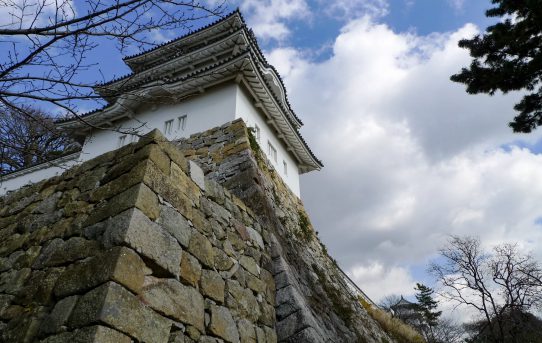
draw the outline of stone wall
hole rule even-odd
[[[260,149],[259,145],[241,120],[238,120],[176,142],[189,159],[197,162],[202,167],[207,178],[216,181],[241,199],[255,213],[260,224],[270,236],[273,278],[276,284],[276,330],[279,342],[394,342],[367,313],[356,298],[360,295],[353,291],[334,261],[328,254],[313,228],[300,199],[291,192],[275,171]]]
[[[273,236],[261,224],[258,216],[239,199],[214,181],[204,179],[202,170],[192,162],[188,162],[176,148],[155,131],[135,143],[105,154],[67,171],[62,175],[21,189],[0,199],[0,342],[199,342],[208,343],[231,342],[276,342],[275,288],[271,250]]]
[[[211,343],[234,342],[394,342],[368,315],[315,232],[300,200],[290,191],[265,158],[241,119],[172,144],[155,131],[135,143],[105,154],[67,171],[62,175],[19,190],[0,199],[0,342],[194,342]]]

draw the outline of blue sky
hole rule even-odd
[[[379,14],[379,21],[388,25],[395,31],[404,32],[415,32],[421,35],[425,35],[435,32],[443,32],[456,30],[468,22],[475,23],[481,27],[485,27],[493,23],[495,19],[485,17],[485,11],[489,5],[489,1],[484,0],[462,1],[432,0],[393,0],[388,2],[385,14]],[[288,42],[298,47],[311,49],[333,41],[339,32],[345,21],[345,16],[329,16],[325,10],[326,5],[320,5],[318,1],[309,1],[308,4],[314,9],[312,18],[308,21],[291,20],[291,27],[294,33]],[[268,48],[272,45],[278,43],[275,41],[271,42],[267,41],[263,45]]]
[[[491,6],[490,1],[430,0],[369,0],[333,2],[294,0],[288,2],[279,0],[254,1],[246,0],[239,3],[249,25],[253,27],[269,60],[283,75],[293,108],[305,123],[301,132],[325,165],[323,171],[302,176],[302,198],[323,241],[339,263],[368,294],[376,300],[393,293],[413,297],[415,282],[434,283],[426,268],[450,235],[478,235],[486,247],[505,242],[517,242],[525,252],[532,251],[538,258],[542,258],[541,210],[537,204],[541,196],[542,168],[540,133],[514,135],[507,125],[514,115],[513,106],[521,94],[467,95],[464,86],[450,82],[448,77],[471,62],[467,52],[457,47],[458,40],[471,37],[496,21],[485,17],[485,10]]]
[[[517,242],[523,250],[542,260],[542,209],[539,204],[542,196],[542,147],[540,129],[529,135],[514,135],[507,125],[514,115],[513,106],[522,94],[467,95],[463,86],[449,81],[449,77],[471,61],[467,52],[457,47],[459,39],[471,37],[495,21],[484,17],[484,11],[492,5],[488,0],[257,0],[232,0],[229,9],[240,8],[249,26],[253,29],[269,61],[277,68],[284,80],[293,108],[305,124],[301,132],[315,153],[326,164],[323,170],[302,176],[301,188],[302,198],[314,225],[331,254],[368,295],[376,301],[389,294],[413,295],[415,282],[432,283],[425,267],[450,235],[478,235],[486,246],[507,242]],[[98,63],[99,71],[95,68],[82,75],[84,79],[101,81],[100,70],[106,80],[129,72],[112,43],[103,41],[89,56],[89,63]],[[156,32],[157,43],[179,36],[184,32]],[[138,50],[128,50],[125,55],[133,54]]]
[[[322,0],[239,0],[231,3],[230,9],[240,7],[249,26],[253,28],[268,59],[282,73],[293,108],[305,123],[301,132],[326,166],[323,170],[302,177],[302,198],[323,241],[345,271],[375,300],[390,294],[401,294],[412,297],[415,281],[433,285],[431,276],[426,273],[427,265],[451,234],[480,236],[487,246],[507,241],[517,241],[527,251],[533,251],[542,258],[542,230],[539,224],[542,211],[536,204],[542,193],[542,173],[540,134],[513,135],[508,127],[518,95],[472,96],[464,93],[464,87],[448,81],[450,75],[469,63],[468,53],[456,47],[459,39],[471,36],[495,21],[484,16],[485,11],[490,5],[489,0],[367,0],[326,2]],[[104,44],[92,58],[100,64],[105,75],[122,75],[129,70],[112,53],[114,47]],[[161,37],[172,38],[182,33],[164,32]]]
[[[474,23],[481,27],[485,27],[496,20],[485,17],[484,13],[489,4],[489,0],[462,1],[458,0],[393,0],[388,2],[384,12],[377,15],[378,22],[384,23],[397,32],[409,32],[421,35],[426,35],[436,32],[445,32],[457,30],[466,23]],[[316,60],[322,60],[329,56],[330,50],[325,48],[332,43],[349,17],[345,13],[335,14],[328,13],[328,5],[318,0],[306,1],[311,10],[310,17],[303,19],[295,17],[285,18],[284,22],[288,25],[291,32],[287,39],[283,40],[270,39],[266,37],[260,37],[260,45],[267,50],[282,46],[291,46],[312,51],[311,57]],[[113,55],[116,48],[113,42],[104,40],[100,45],[96,54],[89,55],[89,62],[98,63],[106,78],[111,75],[120,76],[130,71],[119,58],[102,59],[104,54]],[[239,6],[243,9],[244,1],[230,1],[228,9],[233,10]],[[165,32],[164,37],[172,39],[185,33],[180,31],[178,32]],[[125,56],[137,52],[136,47],[119,56]],[[250,17],[251,11],[243,11],[244,15]],[[361,16],[371,12],[370,11],[360,12]],[[202,21],[201,26],[207,23],[212,20]],[[198,24],[193,24],[196,29]]]

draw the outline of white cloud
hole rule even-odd
[[[373,301],[377,302],[386,296],[391,295],[398,295],[409,296],[414,294],[415,282],[405,268],[397,267],[386,268],[385,266],[377,262],[367,264],[362,264],[354,266],[348,273],[352,280],[359,285],[363,285],[363,290]]]
[[[407,284],[396,287],[408,290],[412,280],[406,267],[428,263],[450,234],[480,236],[486,245],[519,240],[526,251],[533,250],[542,261],[542,226],[534,222],[542,216],[539,204],[542,194],[542,156],[523,148],[502,149],[502,145],[521,139],[534,142],[540,139],[540,132],[525,136],[514,136],[506,124],[512,117],[517,95],[475,96],[466,94],[463,86],[451,82],[448,77],[470,62],[467,52],[457,47],[457,40],[477,33],[476,26],[467,25],[455,32],[425,36],[395,33],[389,27],[373,22],[368,16],[348,22],[334,42],[332,57],[322,62],[311,62],[304,52],[290,48],[276,49],[268,55],[270,62],[278,68],[285,80],[291,102],[305,124],[302,132],[317,155],[323,160],[325,168],[302,177],[302,197],[321,236],[331,252],[347,270],[360,269],[354,276],[359,285],[373,297],[385,293],[379,287],[387,288],[390,281],[385,271],[393,271],[393,278]]]
[[[309,8],[305,0],[241,0],[240,8],[247,17],[248,24],[254,31],[257,36],[263,39],[273,39],[281,41],[288,37],[291,33],[286,21],[293,19],[309,20],[311,15]]]
[[[389,13],[389,5],[388,0],[342,0],[326,1],[320,0],[319,2],[322,7],[325,8],[325,12],[333,17],[340,19],[349,19],[359,17],[364,15],[368,15],[374,18],[383,17]]]

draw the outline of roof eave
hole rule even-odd
[[[209,87],[210,81],[205,81],[205,77],[214,76],[221,72],[223,77],[219,81],[215,81],[215,84],[226,82],[240,72],[245,74],[247,87],[254,87],[254,81],[259,84],[259,90],[254,89],[253,93],[264,105],[274,120],[280,122],[277,126],[283,135],[290,137],[284,140],[286,144],[290,146],[301,167],[299,172],[304,173],[314,170],[320,170],[324,165],[316,158],[297,130],[296,124],[290,121],[293,117],[284,113],[284,109],[269,88],[251,53],[246,52],[224,63],[216,65],[193,75],[188,75],[185,79],[175,80],[170,83],[156,82],[152,85],[146,85],[144,90],[135,90],[127,98],[119,98],[111,105],[101,110],[93,112],[88,115],[63,122],[57,123],[58,128],[74,130],[89,127],[88,123],[98,125],[103,122],[108,122],[122,118],[123,112],[133,107],[157,87],[162,87],[169,90],[172,94],[176,92],[172,88],[181,85],[188,88],[186,94],[190,93],[190,88],[205,86]],[[261,98],[263,94],[267,94],[265,98]],[[191,87],[188,83],[195,83]],[[248,78],[252,79],[252,85]]]
[[[238,8],[236,10],[220,19],[201,28],[185,35],[147,50],[131,56],[124,57],[123,60],[132,70],[138,69],[136,68],[146,60],[152,60],[153,55],[158,55],[158,51],[164,48],[170,49],[174,49],[188,40],[198,36],[204,35],[218,28],[221,28],[220,24],[227,22],[229,20],[234,21],[239,19],[241,26],[246,24]]]

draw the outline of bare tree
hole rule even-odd
[[[542,268],[531,256],[520,253],[516,244],[504,244],[496,246],[491,252],[487,252],[482,249],[479,239],[468,237],[452,237],[446,247],[439,251],[443,261],[430,265],[430,270],[442,285],[440,293],[443,297],[464,306],[474,309],[482,316],[486,331],[493,342],[504,343],[506,338],[513,332],[513,326],[506,322],[510,312],[527,312],[541,303],[542,285]]]
[[[461,325],[449,318],[443,317],[445,318],[439,318],[436,326],[433,327],[433,336],[431,339],[432,342],[437,343],[458,343],[463,342],[463,338],[465,334],[465,332]]]
[[[95,49],[107,40],[115,42],[118,49],[123,53],[130,47],[147,48],[157,46],[156,36],[168,32],[188,31],[196,21],[220,15],[226,7],[219,1],[200,2],[192,0],[10,0],[0,0],[0,111],[7,113],[12,110],[32,116],[25,110],[29,104],[53,110],[59,110],[77,117],[80,108],[93,108],[106,103],[92,88],[99,82],[109,81],[101,74],[97,64],[89,59]],[[101,56],[104,61],[109,56]]]
[[[386,296],[379,301],[378,306],[383,309],[389,312],[390,312],[391,308],[398,303],[401,299],[401,297],[393,294],[391,295]]]
[[[1,175],[27,167],[58,157],[63,154],[77,148],[76,143],[71,141],[64,133],[57,131],[53,123],[53,118],[42,111],[30,108],[25,108],[25,112],[21,113],[15,110],[11,110],[8,112],[0,112],[0,175]]]

